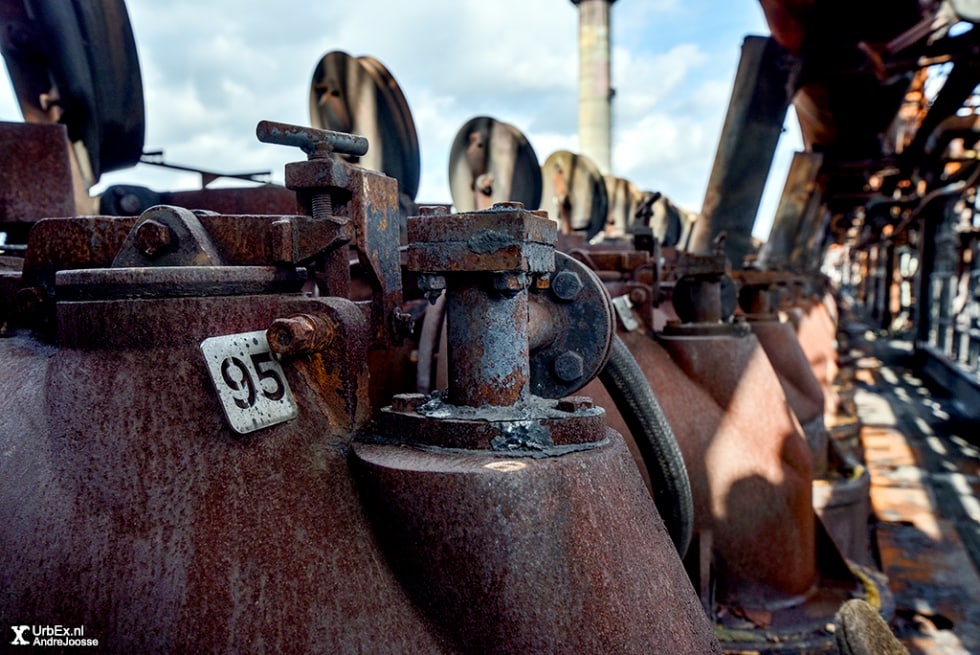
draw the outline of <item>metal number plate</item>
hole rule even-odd
[[[297,406],[278,361],[274,359],[267,342],[265,330],[245,333],[208,338],[201,343],[201,349],[230,427],[239,434],[245,434],[296,418]]]

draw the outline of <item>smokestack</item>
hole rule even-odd
[[[616,0],[571,0],[579,9],[579,130],[580,152],[595,163],[604,175],[611,173],[611,105],[612,91],[610,81],[610,6]]]

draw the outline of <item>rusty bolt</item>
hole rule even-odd
[[[291,317],[275,319],[267,331],[267,338],[271,350],[280,355],[297,355],[323,351],[332,340],[334,332],[332,323],[324,317],[306,314],[297,314]]]
[[[420,290],[424,292],[435,291],[443,291],[446,287],[446,278],[442,275],[427,273],[421,273],[418,277],[417,283]]]
[[[646,301],[648,297],[648,293],[646,289],[636,287],[631,289],[629,293],[629,298],[631,302],[635,305],[643,305]]]
[[[441,205],[437,205],[429,206],[427,205],[418,207],[418,216],[446,215],[450,213],[448,207]]]
[[[327,219],[333,216],[333,202],[331,194],[326,191],[318,191],[312,194],[311,203],[311,215],[314,219],[319,220]]]
[[[142,222],[136,229],[135,240],[137,249],[147,257],[156,258],[174,249],[176,245],[176,237],[168,226],[153,219],[149,219]]]
[[[568,270],[563,270],[554,275],[551,281],[551,288],[556,297],[562,300],[569,301],[573,300],[583,288],[583,283],[576,272]]]
[[[584,365],[583,358],[578,354],[572,351],[566,351],[555,358],[552,363],[553,370],[556,377],[563,382],[572,382],[582,377],[584,373]]]
[[[518,273],[502,272],[492,274],[492,282],[494,291],[508,297],[512,297],[526,288],[528,284],[527,275],[522,272]]]
[[[430,303],[434,304],[439,296],[446,287],[446,278],[442,275],[427,273],[420,273],[417,280],[417,284],[419,289]]]
[[[426,395],[419,393],[403,393],[392,396],[391,410],[396,412],[409,413],[414,412],[423,404],[427,401]]]
[[[502,211],[519,210],[524,209],[525,205],[521,202],[513,201],[508,201],[504,202],[497,202],[492,205],[491,210]]]
[[[557,409],[564,412],[573,413],[581,410],[592,409],[594,404],[591,398],[587,396],[568,396],[558,400],[557,405]]]

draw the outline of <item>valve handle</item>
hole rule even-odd
[[[369,143],[366,137],[335,131],[299,126],[262,119],[256,126],[256,135],[260,142],[297,147],[304,151],[310,159],[324,158],[333,153],[361,156],[367,154]]]

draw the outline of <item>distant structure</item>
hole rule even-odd
[[[611,101],[613,93],[610,81],[610,6],[616,0],[571,0],[573,4],[579,7],[579,152],[593,161],[604,175],[611,173]]]

